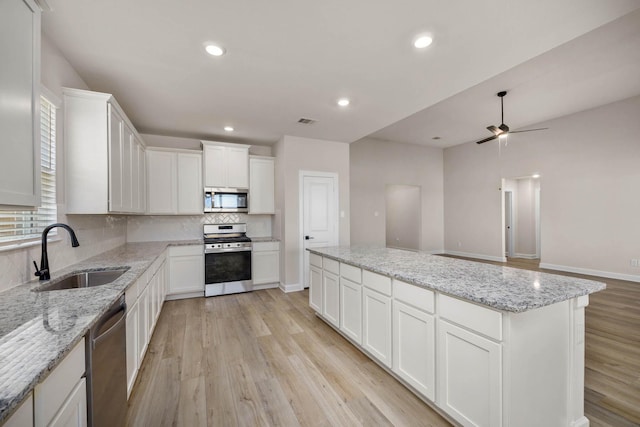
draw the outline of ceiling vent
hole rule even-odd
[[[317,120],[306,118],[300,118],[297,122],[301,124],[309,125],[315,123]]]

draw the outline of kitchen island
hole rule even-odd
[[[588,295],[606,288],[604,283],[401,250],[376,247],[333,247],[309,249],[309,304],[321,318],[409,388],[424,401],[456,423],[473,426],[588,426],[590,421],[584,416],[584,309],[588,304]]]

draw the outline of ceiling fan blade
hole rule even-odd
[[[506,124],[502,123],[501,124],[498,128],[499,128],[501,132],[509,132],[509,128],[510,129]]]
[[[501,133],[500,129],[497,127],[492,125],[487,127],[487,129],[495,135],[497,135]]]
[[[498,135],[493,135],[493,136],[486,138],[482,140],[475,142],[478,144],[482,144],[484,143],[495,139],[498,138]]]
[[[549,128],[537,128],[535,129],[528,129],[524,130],[512,131],[509,133],[519,133],[535,131],[546,130]]]

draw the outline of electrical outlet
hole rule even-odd
[[[639,260],[637,259],[631,259],[630,261],[630,265],[633,267],[639,267]]]

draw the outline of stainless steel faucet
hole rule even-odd
[[[78,247],[79,243],[75,234],[75,233],[71,227],[65,224],[61,223],[56,223],[46,227],[42,233],[42,249],[41,260],[39,270],[35,261],[33,261],[34,265],[36,269],[35,276],[39,277],[41,281],[50,279],[50,275],[48,258],[47,247],[47,236],[49,231],[54,228],[58,227],[66,229],[70,233],[71,239],[72,247]]]

